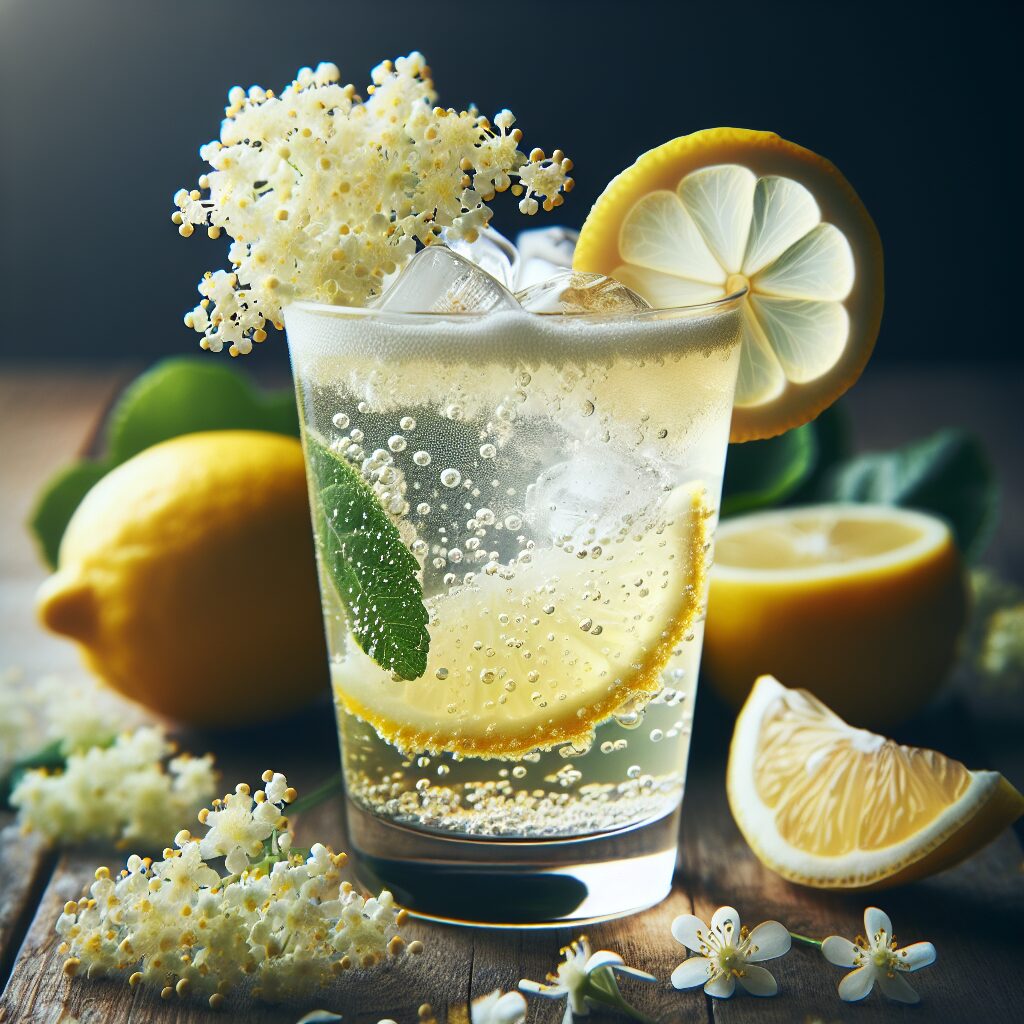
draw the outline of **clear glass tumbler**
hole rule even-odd
[[[740,355],[740,295],[706,305],[640,312],[541,314],[524,312],[404,314],[297,303],[286,311],[286,327],[301,416],[347,799],[349,841],[356,872],[369,886],[387,886],[410,911],[424,917],[488,925],[559,925],[627,914],[659,902],[671,888],[701,643],[707,580]]]

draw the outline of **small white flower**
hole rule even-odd
[[[565,958],[554,974],[547,974],[548,983],[540,983],[526,979],[521,980],[518,987],[525,992],[551,999],[568,998],[562,1024],[570,1024],[574,1016],[588,1015],[590,1002],[607,1005],[627,1013],[642,1021],[648,1019],[622,1000],[613,972],[624,974],[644,981],[653,982],[657,980],[654,976],[626,965],[618,954],[603,949],[592,953],[588,938],[582,934],[578,939],[560,951]]]
[[[839,983],[838,994],[843,1001],[852,1002],[865,998],[877,982],[883,994],[893,1000],[905,1003],[917,1003],[920,998],[903,976],[933,963],[936,958],[935,948],[931,942],[917,942],[899,949],[889,917],[879,908],[869,906],[864,912],[864,925],[867,938],[858,935],[854,942],[837,935],[828,936],[822,943],[822,955],[835,966],[855,968]]]
[[[706,994],[719,998],[727,998],[733,995],[737,981],[747,993],[759,996],[771,996],[777,994],[778,986],[774,976],[757,963],[786,954],[791,948],[791,936],[787,929],[777,921],[766,921],[750,931],[741,925],[737,911],[731,907],[720,907],[713,915],[710,926],[694,915],[680,915],[671,924],[672,937],[699,955],[688,958],[672,972],[671,981],[675,988],[684,989],[703,985]]]
[[[527,1011],[526,999],[518,992],[503,993],[501,989],[496,990],[473,1000],[470,1007],[470,1024],[523,1024]]]

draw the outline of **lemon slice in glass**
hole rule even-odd
[[[709,529],[707,498],[702,484],[677,486],[652,519],[617,538],[600,538],[596,545],[557,547],[531,552],[531,559],[480,571],[471,584],[428,599],[430,650],[426,675],[411,682],[391,677],[353,643],[334,672],[336,700],[343,709],[370,723],[383,738],[406,753],[445,751],[462,755],[511,758],[566,742],[586,743],[596,727],[626,702],[661,689],[660,673],[674,649],[688,637],[703,609]]]
[[[772,436],[812,419],[852,384],[863,369],[877,338],[883,302],[882,251],[876,228],[853,189],[829,161],[772,133],[719,127],[679,138],[648,152],[611,181],[586,218],[574,256],[574,269],[611,275],[655,305],[667,307],[709,302],[746,289],[742,348],[731,434],[733,442]]]
[[[971,770],[935,751],[905,746],[866,730],[852,727],[805,690],[789,690],[771,676],[759,678],[737,720],[729,754],[727,789],[731,811],[748,844],[764,864],[791,881],[819,888],[850,890],[878,889],[926,877],[968,858],[1024,813],[1024,797],[997,772]]]

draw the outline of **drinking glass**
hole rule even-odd
[[[521,311],[407,313],[295,303],[286,312],[287,334],[301,417],[345,785],[349,842],[356,873],[367,885],[388,887],[408,910],[423,917],[473,924],[552,926],[629,914],[660,901],[671,888],[699,662],[708,575],[740,355],[740,294],[685,308],[544,314]],[[430,634],[424,672],[382,657],[371,627],[391,628],[396,651],[422,649],[410,608]],[[345,567],[345,559],[363,560],[358,581]]]

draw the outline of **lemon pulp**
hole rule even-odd
[[[661,687],[660,673],[675,648],[689,637],[703,608],[710,527],[704,486],[695,484],[675,488],[652,520],[617,539],[602,539],[597,545],[554,547],[530,553],[531,557],[427,601],[431,642],[426,675],[411,681],[392,678],[352,643],[332,668],[336,699],[344,710],[370,723],[383,738],[403,751],[511,758],[567,742],[585,745],[596,726],[629,701],[656,694]]]
[[[887,726],[913,715],[937,692],[954,661],[966,614],[963,566],[948,527],[939,519],[919,512],[887,506],[836,504],[753,513],[725,521],[718,529],[704,646],[706,679],[730,702],[739,708],[759,674],[770,673],[812,692],[849,721],[874,728]]]
[[[732,812],[749,845],[765,864],[791,880],[818,887],[854,889],[876,888],[924,877],[961,860],[992,839],[1024,810],[1024,798],[996,772],[974,771],[936,751],[905,746],[866,730],[852,727],[805,690],[789,690],[769,675],[760,677],[738,719],[730,752],[727,787]]]

